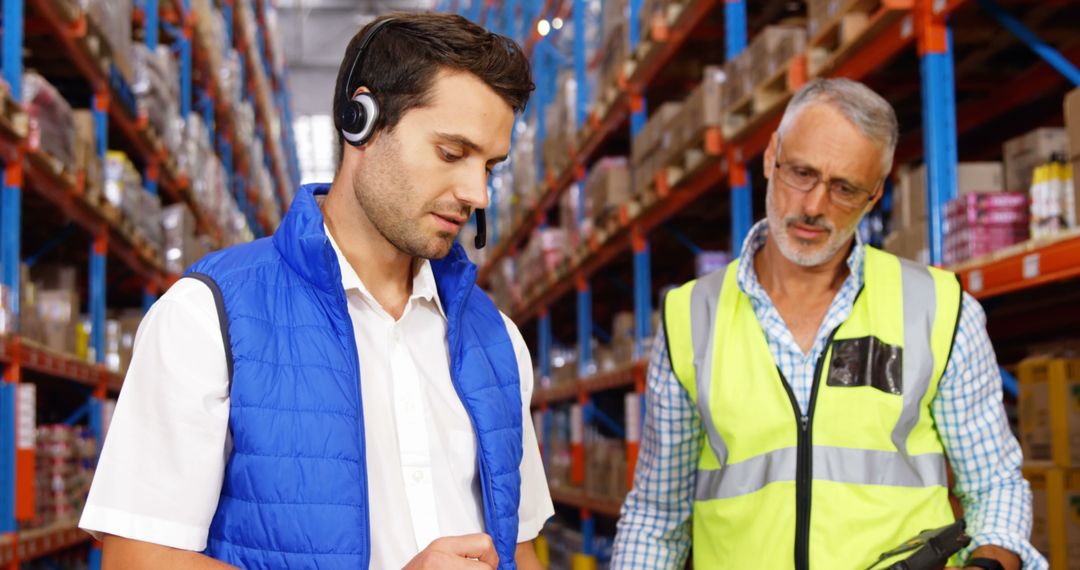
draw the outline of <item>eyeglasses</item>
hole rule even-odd
[[[790,188],[805,193],[809,192],[815,188],[823,181],[821,174],[813,168],[789,163],[780,163],[779,158],[781,141],[778,137],[777,144],[777,158],[775,162],[776,171],[781,181]],[[868,191],[843,180],[829,179],[825,181],[829,192],[830,202],[846,210],[852,210],[865,206],[873,196],[873,191]]]

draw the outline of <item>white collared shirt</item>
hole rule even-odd
[[[229,412],[228,373],[215,302],[205,283],[183,278],[155,304],[138,329],[134,355],[113,418],[80,525],[84,530],[116,535],[188,550],[203,551],[217,504],[231,443],[227,427]],[[420,264],[414,277],[413,290],[401,318],[395,321],[370,294],[331,237],[341,270],[360,363],[371,524],[371,569],[399,569],[436,537],[484,532],[475,435],[469,417],[450,380],[446,322],[429,261]],[[523,412],[523,457],[518,542],[534,539],[553,511],[529,409],[533,382],[532,364],[527,347],[515,325],[503,315],[519,363]]]

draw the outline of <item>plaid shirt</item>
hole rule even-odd
[[[972,543],[962,555],[966,556],[979,545],[994,544],[1020,554],[1025,569],[1048,569],[1047,561],[1029,543],[1032,522],[1031,491],[1020,470],[1022,455],[1001,404],[1002,384],[994,352],[985,327],[985,314],[978,302],[965,293],[952,354],[932,406],[932,413],[956,478],[954,492],[962,502]],[[612,568],[641,569],[672,569],[684,567],[691,545],[691,521],[696,471],[703,435],[698,410],[673,373],[662,328],[656,336],[647,377],[646,412],[640,455],[636,468],[634,487],[624,502],[615,541]],[[765,334],[772,357],[791,384],[804,415],[808,407],[816,361],[827,347],[828,333],[847,319],[863,282],[864,247],[859,238],[847,261],[850,273],[829,308],[809,354],[804,355],[757,278],[751,263],[741,263],[736,282],[749,299]],[[743,245],[740,259],[749,260],[764,245],[767,235],[766,222],[758,222]]]

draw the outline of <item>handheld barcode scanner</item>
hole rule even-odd
[[[362,74],[365,55],[368,47],[379,31],[394,22],[394,18],[388,18],[375,24],[361,40],[357,52],[344,85],[344,102],[335,114],[335,119],[343,137],[351,146],[360,147],[367,143],[377,130],[380,116],[379,102],[375,94],[369,91],[350,96],[350,87],[353,82],[353,77],[359,67]],[[482,249],[486,244],[486,215],[483,209],[476,209],[477,232],[474,244],[477,249]]]

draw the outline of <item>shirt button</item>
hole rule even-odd
[[[414,482],[419,483],[424,480],[424,475],[422,471],[421,470],[417,470],[413,472],[413,477]]]

